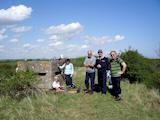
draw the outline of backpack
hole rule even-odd
[[[98,92],[102,91],[101,90],[99,85],[98,84],[94,84],[93,89],[93,91]]]

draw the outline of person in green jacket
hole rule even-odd
[[[110,61],[111,67],[111,76],[113,87],[113,94],[115,98],[115,100],[121,100],[121,90],[120,85],[121,75],[125,72],[127,64],[126,66],[126,64],[121,58],[117,57],[117,55],[116,51],[111,51],[110,54],[112,58]]]

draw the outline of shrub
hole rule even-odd
[[[15,66],[7,64],[0,64],[0,76],[4,76],[2,75],[5,74],[9,76],[14,74],[15,72],[15,68],[16,70]]]
[[[13,98],[22,98],[28,95],[32,95],[33,91],[33,84],[35,83],[36,79],[36,74],[33,72],[26,72],[20,71],[16,73],[13,75],[8,76],[10,77],[6,77],[6,75],[3,75],[0,79],[0,88],[1,94],[6,95],[8,95]]]
[[[137,50],[133,50],[129,49],[130,50],[126,50],[126,51],[121,53],[120,57],[126,62],[127,66],[127,68],[125,74],[122,76],[129,79],[130,83],[137,82],[142,82],[147,85],[147,87],[151,88],[153,87],[160,88],[160,82],[159,78],[160,76],[159,72],[160,73],[157,67],[155,66],[157,66],[153,60],[151,59],[146,58],[142,55],[140,53],[139,54]]]
[[[145,70],[144,67],[145,69],[144,57],[140,54],[139,54],[137,50],[133,51],[135,50],[128,50],[126,51],[122,53],[121,53],[120,57],[126,62],[127,66],[126,73],[125,71],[124,77],[128,78],[130,81],[131,82],[139,81],[139,82],[145,79],[144,70]]]
[[[71,63],[73,63],[74,67],[83,67],[84,66],[83,63],[85,59],[85,57],[80,57],[78,58],[73,58],[71,59]]]

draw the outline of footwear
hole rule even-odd
[[[112,96],[113,99],[117,98],[115,97],[117,96]]]
[[[117,97],[115,97],[116,102],[117,101],[120,101],[121,99],[121,97],[119,96]]]
[[[91,94],[89,95],[93,94],[93,90],[88,90],[88,94]]]
[[[72,83],[71,88],[75,88],[77,87],[73,84]]]
[[[67,89],[71,88],[71,85],[67,85],[66,87]]]
[[[84,92],[87,93],[88,93],[89,89],[84,89]]]

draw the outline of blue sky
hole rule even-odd
[[[65,57],[72,57],[85,56],[90,48],[96,56],[98,49],[102,49],[107,56],[111,50],[115,50],[119,52],[129,48],[129,46],[137,50],[146,57],[153,58],[157,57],[155,53],[156,49],[160,43],[160,0],[40,0],[0,0],[0,59],[16,59],[41,58],[51,58],[55,56],[58,58],[61,54]]]

